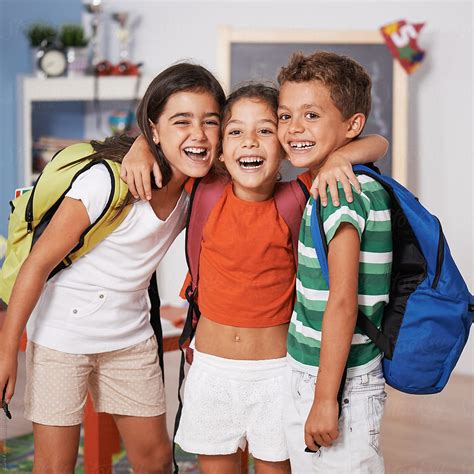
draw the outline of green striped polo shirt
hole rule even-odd
[[[388,301],[390,285],[392,258],[392,239],[389,195],[378,182],[368,176],[360,175],[359,179],[363,193],[357,194],[354,190],[354,199],[352,203],[347,202],[341,185],[339,185],[340,206],[334,206],[329,195],[328,205],[320,211],[327,243],[334,237],[341,223],[350,223],[357,229],[360,239],[360,257],[358,291],[359,309],[366,315],[380,328],[384,306]],[[322,321],[329,294],[329,288],[323,277],[312,239],[310,227],[312,208],[316,201],[311,197],[304,212],[299,236],[298,251],[298,264],[296,285],[297,295],[288,335],[288,360],[294,367],[316,375],[319,366],[320,354]],[[353,337],[348,362],[348,376],[362,375],[371,371],[380,361],[381,353],[371,340],[356,327]]]

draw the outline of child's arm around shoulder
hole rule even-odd
[[[384,157],[388,149],[389,143],[385,138],[379,135],[369,135],[351,141],[345,145],[333,151],[319,172],[311,188],[311,193],[316,199],[319,195],[323,206],[327,205],[327,187],[331,192],[332,198],[334,205],[338,205],[339,199],[338,182],[341,184],[347,200],[352,202],[353,196],[351,185],[355,188],[357,192],[361,191],[360,184],[352,170],[352,166],[356,164],[364,164],[374,162]]]
[[[131,194],[135,199],[150,200],[152,196],[151,177],[151,173],[153,173],[156,186],[161,189],[162,179],[162,175],[155,157],[149,147],[148,143],[143,135],[139,135],[123,159],[121,167],[121,177],[127,184]]]
[[[321,446],[329,447],[338,436],[338,410],[337,395],[351,345],[357,318],[358,304],[358,282],[360,241],[368,211],[363,196],[357,195],[351,204],[341,195],[341,207],[336,207],[329,203],[327,207],[322,209],[321,213],[328,245],[328,261],[330,288],[328,302],[323,317],[320,362],[313,405],[305,425],[305,439],[307,446],[314,450],[317,449],[315,442]]]
[[[20,339],[30,315],[38,301],[44,286],[50,273],[78,243],[81,235],[90,224],[89,216],[85,206],[81,201],[69,197],[65,197],[46,229],[36,243],[19,271],[11,296],[0,338],[0,389],[6,386],[5,400],[8,404],[14,392],[17,368],[17,355]]]

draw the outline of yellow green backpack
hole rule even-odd
[[[110,174],[112,186],[111,193],[105,209],[96,221],[87,228],[82,235],[78,244],[52,272],[49,278],[70,265],[94,247],[121,224],[127,215],[131,206],[126,206],[117,216],[117,208],[127,198],[128,187],[120,178],[120,164],[109,160],[101,159],[88,159],[80,160],[94,154],[94,149],[90,144],[80,143],[68,147],[57,153],[41,174],[33,188],[10,202],[11,212],[9,220],[6,256],[0,274],[0,299],[8,304],[17,275],[23,263],[29,254],[33,246],[49,223],[75,179],[85,171],[98,164],[104,164]]]

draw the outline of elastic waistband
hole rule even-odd
[[[254,360],[244,360],[228,359],[200,352],[194,349],[194,354],[192,367],[196,369],[201,368],[205,370],[229,379],[250,381],[263,380],[285,375],[286,361],[285,357],[276,359]]]

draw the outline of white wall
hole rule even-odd
[[[440,217],[453,254],[463,274],[474,292],[473,241],[472,157],[472,4],[468,2],[399,2],[284,1],[261,1],[257,2],[237,1],[114,1],[104,2],[108,11],[131,10],[141,15],[141,25],[136,35],[134,59],[145,61],[147,72],[154,73],[179,60],[192,59],[216,71],[217,67],[217,28],[221,25],[228,25],[234,28],[273,28],[327,30],[375,30],[387,23],[401,19],[426,23],[418,43],[427,51],[425,62],[410,78],[409,121],[409,187],[432,212]],[[182,251],[183,239],[179,239],[177,248],[170,254],[162,268],[163,295],[166,300],[175,300],[175,295],[181,283],[185,265]],[[457,371],[474,374],[474,357],[471,351],[464,353]],[[110,56],[114,57],[117,45],[109,44]]]

